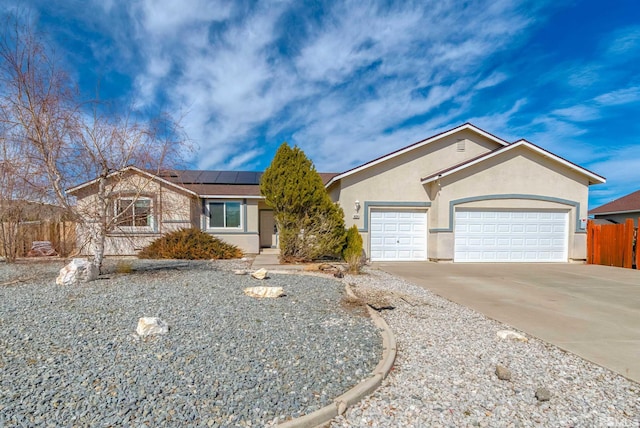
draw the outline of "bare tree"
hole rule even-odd
[[[39,219],[42,205],[37,203],[42,198],[42,186],[36,185],[38,178],[37,172],[29,161],[24,145],[16,144],[7,137],[11,134],[11,130],[7,128],[8,122],[0,116],[0,245],[0,251],[7,261],[12,262],[19,256],[22,242],[20,235],[22,231],[21,225],[26,221]],[[0,115],[4,113],[5,109],[0,109]]]
[[[132,181],[125,170],[126,166],[136,166],[146,171],[157,174],[174,167],[180,156],[178,149],[184,147],[186,139],[178,125],[172,119],[165,117],[142,123],[130,120],[130,116],[101,114],[98,109],[98,104],[94,104],[93,115],[80,122],[75,135],[77,139],[76,147],[84,161],[79,165],[84,168],[82,175],[86,177],[94,177],[95,193],[90,205],[84,205],[78,212],[86,224],[95,264],[100,268],[104,254],[106,237],[124,223],[135,223],[135,209],[141,196],[149,191],[153,180],[149,177],[138,177]],[[127,193],[127,199],[120,198],[124,189]]]
[[[120,176],[117,172],[130,165],[150,171],[158,171],[173,168],[187,139],[177,122],[167,115],[151,120],[136,119],[133,113],[123,114],[111,111],[110,104],[96,101],[82,102],[76,83],[61,66],[54,52],[32,28],[27,17],[13,15],[5,19],[4,32],[0,41],[0,128],[5,145],[18,151],[25,162],[10,164],[23,176],[33,177],[25,185],[39,200],[56,204],[86,226],[90,236],[93,263],[100,269],[103,261],[106,235],[131,211],[126,208],[112,210]],[[95,179],[97,202],[87,209],[78,212],[66,190],[71,185]],[[147,185],[143,182],[138,184],[140,191]],[[9,158],[3,155],[1,162],[7,162]],[[131,204],[135,204],[135,198],[131,198]]]

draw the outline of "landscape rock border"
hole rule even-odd
[[[395,336],[386,322],[379,314],[376,310],[367,305],[369,315],[376,326],[381,330],[382,342],[382,355],[381,359],[370,377],[362,381],[338,397],[334,399],[333,403],[306,415],[278,424],[277,427],[282,428],[298,428],[319,427],[323,426],[336,417],[345,413],[347,409],[375,391],[390,372],[395,362],[397,351],[397,344]],[[355,299],[359,300],[352,290],[349,284],[345,284],[345,291],[349,298]]]

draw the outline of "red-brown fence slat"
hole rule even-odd
[[[638,220],[635,237],[635,248],[636,262],[635,260],[636,269],[640,269],[640,218],[638,218]]]
[[[632,268],[634,263],[634,235],[637,240],[637,234],[633,220],[629,219],[623,224],[618,224],[598,225],[591,221],[587,225],[587,263],[626,268]],[[635,260],[636,268],[640,266],[640,253],[636,242]]]
[[[587,246],[586,263],[589,264],[593,264],[593,222],[592,220],[588,220],[587,225]]]
[[[624,247],[624,254],[623,267],[630,269],[633,267],[633,237],[635,229],[633,219],[627,219],[624,226],[624,237],[623,241]]]

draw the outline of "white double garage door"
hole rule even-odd
[[[556,211],[500,210],[468,210],[460,209],[455,211],[454,226],[454,262],[566,262],[568,255],[568,213]],[[427,259],[427,215],[425,210],[374,210],[370,214],[370,256],[372,261],[418,261]]]

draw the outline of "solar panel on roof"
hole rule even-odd
[[[246,185],[258,184],[257,177],[257,173],[248,171],[240,171],[238,174],[235,184],[248,184]]]
[[[168,178],[172,181],[184,184],[210,184],[245,185],[258,185],[263,172],[245,171],[222,171],[200,170],[177,170],[162,175],[163,177]]]
[[[219,174],[219,171],[208,171],[204,170],[206,171],[200,171],[200,173],[198,177],[198,183],[203,183],[208,184],[215,183]]]
[[[221,171],[216,181],[216,184],[235,184],[237,178],[238,172],[234,171]]]

